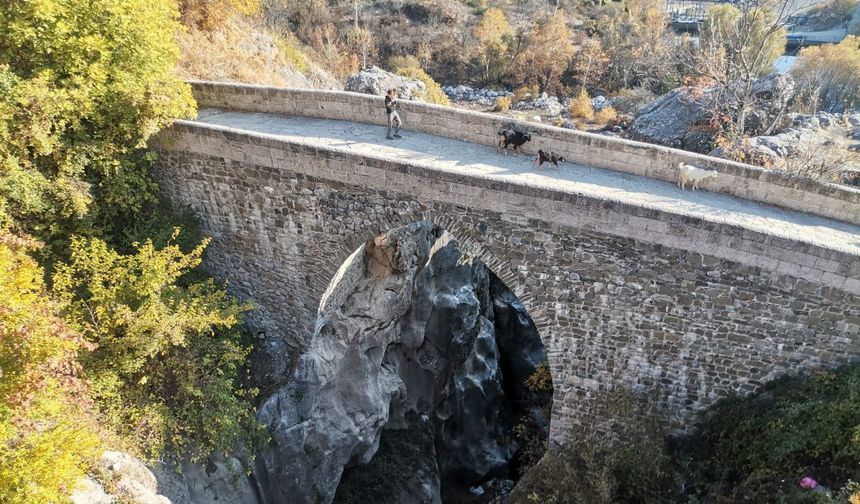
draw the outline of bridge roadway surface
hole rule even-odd
[[[533,156],[522,154],[504,155],[492,147],[406,130],[401,131],[404,138],[391,141],[385,139],[385,127],[342,121],[246,112],[237,112],[203,108],[199,112],[197,122],[275,137],[288,141],[385,158],[415,165],[565,191],[602,199],[643,206],[671,213],[693,216],[709,221],[737,225],[756,231],[792,239],[860,256],[860,226],[762,204],[720,193],[711,193],[706,190],[683,191],[671,183],[620,172],[563,162],[562,168],[540,171],[532,167]]]

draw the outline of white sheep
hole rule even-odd
[[[696,190],[698,187],[700,182],[707,179],[716,179],[718,176],[718,172],[713,170],[708,170],[700,168],[680,162],[678,165],[678,181],[677,185],[683,190],[688,182],[692,182],[692,190]]]

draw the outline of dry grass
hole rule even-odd
[[[499,112],[505,112],[509,110],[512,103],[512,98],[508,96],[497,97],[496,99],[494,111]]]
[[[234,18],[209,31],[190,28],[178,36],[181,58],[178,73],[182,78],[262,84],[275,86],[332,88],[338,85],[336,80],[316,65],[305,53],[295,40],[282,37],[243,18]]]
[[[598,111],[594,113],[594,122],[599,123],[597,124],[605,125],[614,120],[618,115],[615,109],[611,106],[607,106]]]

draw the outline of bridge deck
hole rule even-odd
[[[405,130],[401,140],[388,141],[384,137],[384,127],[341,121],[211,109],[200,109],[198,122],[276,136],[282,139],[392,159],[420,166],[427,166],[454,172],[511,181],[517,179],[529,185],[553,188],[597,198],[644,206],[662,211],[696,217],[710,221],[737,225],[756,231],[792,239],[860,256],[860,226],[769,206],[718,193],[682,191],[673,184],[644,177],[598,168],[567,163],[559,170],[538,171],[532,168],[530,156],[524,154],[504,156],[491,147]]]

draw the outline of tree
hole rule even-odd
[[[679,41],[671,31],[668,16],[658,3],[650,0],[627,0],[622,4],[609,8],[598,20],[596,24],[605,55],[611,63],[607,69],[606,86],[615,89],[638,87],[646,87],[652,91],[660,93],[675,86],[679,82],[678,67],[678,55]]]
[[[729,115],[732,119],[726,136],[738,146],[746,130],[747,115],[756,102],[754,84],[757,79],[772,71],[774,61],[783,52],[790,0],[744,0],[734,5],[717,5],[708,9],[707,18],[701,29],[699,46],[694,50],[690,59],[694,75],[705,78],[715,83],[720,93],[719,103],[727,105]]]
[[[0,293],[0,490],[0,502],[62,502],[102,448],[95,434],[112,428],[137,442],[125,449],[155,453],[168,444],[177,455],[198,459],[214,451],[231,450],[246,428],[254,429],[248,391],[237,384],[249,349],[240,341],[236,319],[243,308],[199,272],[192,275],[205,245],[193,245],[185,253],[173,242],[163,248],[146,239],[129,254],[117,252],[127,237],[141,233],[157,239],[161,228],[175,223],[175,215],[163,210],[154,180],[148,171],[152,155],[144,151],[149,137],[179,117],[191,117],[195,111],[189,87],[174,74],[179,54],[173,35],[181,28],[173,0],[41,0],[37,2],[6,2],[0,12]],[[41,278],[53,277],[53,289],[48,291]],[[86,241],[74,235],[97,236]],[[43,260],[40,268],[30,254]]]
[[[0,206],[5,206],[17,226],[45,242],[44,256],[61,254],[71,232],[93,232],[92,202],[102,194],[115,213],[133,214],[155,199],[155,187],[146,172],[146,161],[129,155],[146,144],[148,137],[177,118],[194,115],[190,88],[173,74],[179,55],[173,36],[179,27],[176,5],[170,0],[46,0],[37,2],[8,2],[0,12],[0,195]]]
[[[75,363],[75,353],[86,346],[83,340],[67,326],[57,313],[57,306],[48,298],[43,281],[43,271],[28,254],[33,242],[0,227],[0,311],[0,502],[12,504],[36,504],[65,501],[70,491],[100,453],[99,433],[89,407],[85,384],[78,377],[79,366]]]
[[[601,83],[604,79],[608,70],[609,58],[603,50],[599,36],[593,37],[582,37],[578,50],[573,60],[573,69],[575,77],[577,81],[583,89],[587,88],[591,85]]]
[[[574,48],[563,10],[559,10],[552,16],[540,24],[533,25],[526,47],[515,59],[512,77],[518,85],[538,84],[543,92],[554,93],[562,90],[561,77],[566,71],[574,55]]]
[[[369,57],[375,50],[375,44],[373,39],[373,35],[368,29],[360,27],[356,25],[347,32],[346,44],[349,52],[359,60],[361,68],[367,68]]]
[[[860,37],[849,36],[837,45],[831,44],[806,48],[802,50],[796,63],[791,72],[802,92],[801,96],[810,109],[836,112],[849,111],[860,105]]]
[[[480,21],[473,31],[478,43],[477,51],[481,66],[481,77],[482,83],[498,82],[505,76],[508,59],[508,55],[513,36],[513,30],[507,20],[503,11],[497,8],[491,8],[484,12]]]

